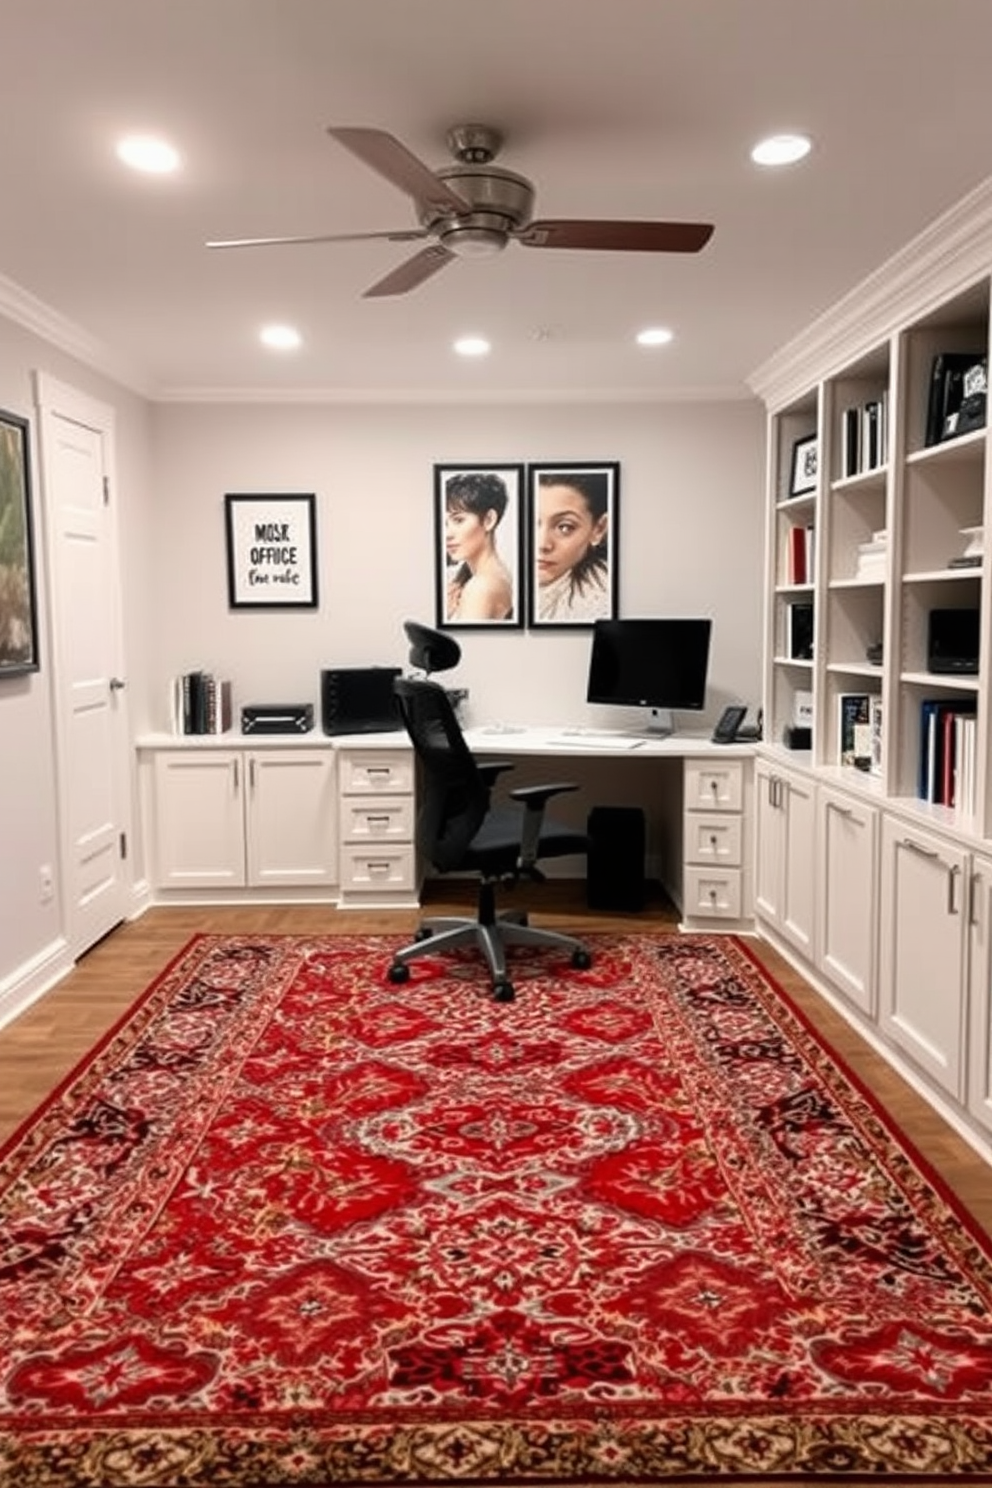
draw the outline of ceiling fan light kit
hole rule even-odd
[[[446,141],[456,163],[433,172],[390,133],[371,127],[329,126],[330,136],[413,200],[421,229],[297,237],[214,240],[206,245],[212,249],[379,239],[394,241],[432,240],[427,245],[364,292],[364,297],[381,297],[408,293],[457,258],[481,258],[501,252],[512,239],[524,247],[629,252],[698,252],[712,237],[712,224],[677,222],[569,219],[532,221],[535,191],[529,179],[492,163],[502,144],[502,134],[489,126],[471,123],[450,129]]]

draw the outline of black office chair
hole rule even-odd
[[[512,803],[491,805],[491,792],[498,775],[513,767],[510,762],[480,763],[468,748],[447,690],[428,675],[455,665],[462,654],[455,638],[410,621],[404,627],[411,644],[410,663],[428,676],[397,678],[394,685],[398,708],[420,766],[416,839],[418,849],[440,873],[474,870],[480,877],[476,918],[428,918],[422,921],[414,942],[395,953],[388,975],[394,984],[408,981],[411,960],[469,944],[479,945],[489,967],[495,1001],[510,1002],[516,993],[507,973],[506,947],[510,945],[549,947],[568,953],[573,966],[583,970],[591,965],[591,954],[578,938],[529,926],[525,912],[496,912],[496,888],[499,881],[515,882],[520,876],[541,880],[538,859],[587,852],[588,840],[584,833],[546,819],[544,806],[552,796],[577,789],[573,782],[530,786],[511,791]]]

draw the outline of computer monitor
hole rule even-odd
[[[700,711],[705,705],[709,651],[712,623],[709,618],[649,618],[597,620],[593,627],[586,700],[591,703],[639,707],[651,710],[648,726],[650,732],[669,733],[673,729],[672,711]]]

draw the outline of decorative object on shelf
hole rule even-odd
[[[935,356],[932,363],[925,432],[925,446],[931,446],[985,424],[987,375],[987,357],[982,351],[942,352]],[[966,382],[970,390],[967,396],[969,400],[964,420],[962,416]]]
[[[870,540],[858,544],[856,578],[872,581],[884,581],[886,574],[886,567],[888,546],[886,529],[881,529],[873,532]]]
[[[520,464],[438,464],[434,466],[435,591],[436,624],[439,629],[497,628],[501,630],[521,629],[523,622],[523,512],[524,466]]]
[[[812,603],[790,603],[787,608],[787,654],[790,660],[812,661],[814,654],[814,607]]]
[[[883,708],[881,696],[877,694],[871,694],[869,702],[870,754],[869,759],[869,773],[880,777],[882,773],[883,724]]]
[[[228,596],[230,608],[315,608],[317,604],[316,539],[315,495],[309,494],[229,494],[225,496],[228,584]]]
[[[881,468],[886,463],[888,439],[888,393],[884,390],[864,403],[845,408],[841,416],[841,472],[843,477],[850,477]]]
[[[870,693],[841,693],[838,698],[839,729],[838,734],[838,759],[840,764],[853,766],[865,770],[870,769],[871,751]]]
[[[812,690],[797,689],[793,697],[792,714],[792,724],[799,728],[812,729],[814,718],[814,702]]]
[[[927,630],[927,670],[938,675],[976,675],[979,670],[980,640],[980,610],[976,607],[961,608],[937,608],[929,611]]]
[[[883,662],[884,649],[882,640],[878,640],[868,645],[865,651],[866,659],[870,664],[881,666]]]
[[[818,474],[818,438],[816,433],[796,440],[793,445],[789,495],[793,497],[816,490]]]
[[[528,541],[529,545],[528,624],[530,628],[559,628],[592,625],[596,619],[616,619],[618,607],[618,580],[619,462],[536,464],[528,465]]]
[[[29,436],[28,420],[0,409],[0,677],[38,671],[40,664],[39,656],[32,526]]]
[[[982,566],[984,555],[984,530],[983,526],[959,528],[961,537],[965,539],[966,544],[963,554],[950,558],[948,566],[952,568],[976,568]]]

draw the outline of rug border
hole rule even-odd
[[[933,1164],[887,1110],[875,1093],[832,1045],[804,1010],[762,961],[756,951],[741,937],[735,934],[730,937],[742,953],[765,978],[820,1049],[869,1106],[889,1135],[917,1167],[920,1173],[984,1252],[988,1260],[992,1263],[992,1233],[988,1232]],[[871,1049],[921,1101],[927,1098],[914,1089],[896,1067],[889,1065],[880,1051]],[[936,1107],[931,1109],[960,1143],[968,1144]],[[816,988],[810,983],[815,996],[822,997]],[[850,1025],[856,1036],[861,1037],[857,1029]],[[980,1153],[974,1152],[977,1159],[984,1161]],[[839,1018],[844,1015],[832,1008]]]

